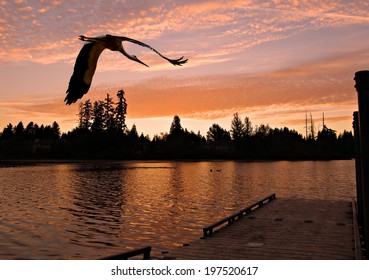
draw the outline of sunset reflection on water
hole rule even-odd
[[[251,162],[216,161],[212,162],[99,162],[53,163],[14,167],[0,168],[0,193],[2,200],[0,207],[0,259],[93,259],[147,245],[158,251],[182,245],[201,236],[203,227],[239,210],[252,202],[275,192],[278,197],[299,197],[313,199],[351,200],[355,195],[355,184],[354,161],[301,161]]]

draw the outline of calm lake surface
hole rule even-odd
[[[94,259],[150,244],[157,253],[199,238],[202,234],[202,228],[246,206],[275,192],[278,197],[295,197],[313,199],[351,200],[355,195],[355,175],[354,160],[348,161],[315,161],[237,162],[232,161],[198,162],[101,162],[47,163],[30,166],[8,167],[0,168],[0,259]]]

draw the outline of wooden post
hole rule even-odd
[[[356,81],[355,87],[357,91],[358,95],[358,115],[359,131],[360,143],[359,143],[361,159],[361,173],[362,195],[362,205],[363,209],[362,216],[363,220],[364,238],[364,247],[365,251],[364,253],[368,258],[369,250],[369,71],[369,70],[356,72],[354,80]]]
[[[356,181],[357,205],[357,219],[362,234],[363,232],[363,194],[362,183],[361,164],[360,141],[359,126],[358,113],[356,110],[353,114],[353,122],[354,136],[355,158]]]

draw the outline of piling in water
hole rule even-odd
[[[356,165],[358,169],[357,171],[360,177],[359,181],[360,185],[358,191],[358,197],[361,201],[362,213],[358,214],[362,221],[362,225],[364,236],[364,254],[367,259],[369,252],[369,70],[355,72],[355,85],[358,95],[358,131],[359,137],[356,142],[358,145],[358,149],[360,154],[357,159],[360,163]]]

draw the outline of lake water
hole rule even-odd
[[[355,195],[355,175],[354,160],[348,161],[315,161],[237,162],[231,161],[197,162],[100,162],[48,163],[26,166],[0,168],[0,259],[94,259],[150,244],[157,253],[199,238],[202,234],[202,228],[248,205],[273,193],[280,197],[294,197],[316,199],[351,200]]]

